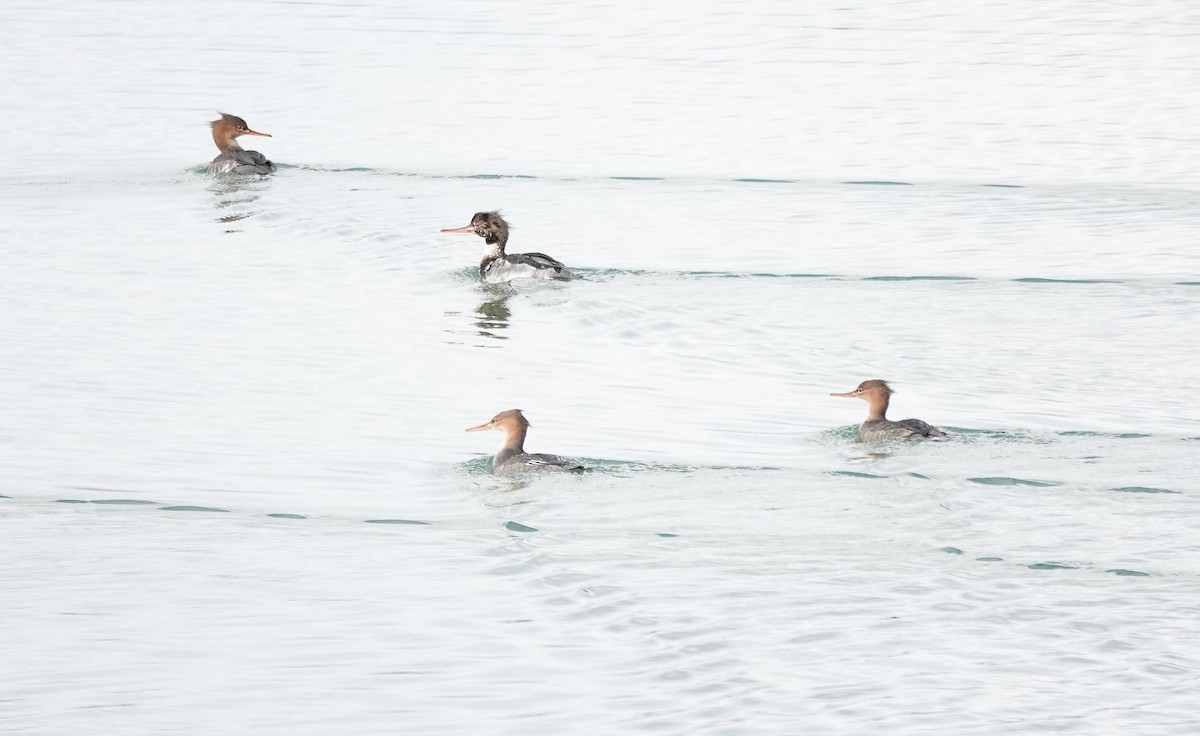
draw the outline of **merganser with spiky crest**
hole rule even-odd
[[[584,470],[583,466],[556,455],[546,454],[531,454],[524,451],[523,444],[530,424],[518,408],[501,412],[486,423],[464,430],[470,432],[490,430],[499,430],[505,433],[504,443],[493,459],[493,472],[497,474],[507,474],[523,472],[547,472],[580,471]]]
[[[888,408],[890,397],[894,392],[884,380],[876,379],[862,382],[854,391],[843,393],[830,393],[835,397],[859,398],[867,401],[869,406],[867,419],[858,427],[861,441],[871,441],[887,439],[945,438],[946,434],[941,430],[919,419],[907,419],[899,421],[888,420],[885,415]]]
[[[476,213],[467,227],[443,229],[444,233],[476,234],[485,239],[485,251],[479,266],[480,279],[489,283],[501,283],[520,278],[551,279],[570,279],[576,277],[564,264],[543,253],[506,254],[505,250],[509,235],[509,225],[497,211]]]
[[[239,136],[246,135],[272,137],[272,135],[251,130],[245,120],[239,117],[225,113],[220,113],[221,118],[211,123],[213,141],[221,152],[208,166],[208,173],[213,174],[225,173],[248,174],[269,174],[277,172],[276,165],[259,152],[243,150],[236,140]]]

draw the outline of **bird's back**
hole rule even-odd
[[[527,472],[562,472],[584,470],[583,466],[560,456],[548,454],[540,454],[522,453],[504,459],[494,465],[494,472],[500,474]]]
[[[881,420],[864,422],[860,427],[860,436],[863,441],[867,441],[887,439],[920,438],[935,438],[946,437],[945,433],[936,427],[918,419],[906,419],[901,421]]]
[[[552,279],[570,279],[576,277],[564,264],[543,253],[522,253],[518,254],[507,254],[489,261],[483,266],[481,275],[485,281],[497,283],[510,281],[519,278]]]
[[[277,166],[258,151],[227,151],[220,154],[209,164],[208,173],[213,174],[225,173],[248,174],[267,174],[276,173]]]
[[[946,433],[936,427],[918,419],[905,419],[898,423],[913,430],[917,434],[923,437],[933,438],[946,437]]]

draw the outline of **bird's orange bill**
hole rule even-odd
[[[446,233],[456,233],[469,234],[475,232],[472,226],[468,225],[460,228],[442,229],[441,232]]]
[[[830,396],[835,397],[842,397],[853,398],[858,396],[857,392],[849,392],[845,393],[831,393]]]
[[[245,135],[249,135],[265,137],[273,137],[272,135],[255,131],[247,129],[242,133]]]
[[[491,429],[495,428],[495,424],[493,422],[489,422],[464,430],[467,432],[471,432],[482,431]]]

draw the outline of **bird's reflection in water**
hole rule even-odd
[[[264,185],[262,177],[256,177],[232,175],[222,175],[215,178],[208,190],[218,199],[215,206],[218,212],[217,223],[228,224],[246,219],[261,212],[251,206],[261,197],[258,193]],[[235,230],[228,230],[225,232],[238,232]]]
[[[844,454],[845,460],[850,463],[857,464],[872,464],[886,459],[892,457],[892,453],[880,450],[876,448],[862,446],[859,442],[846,448]]]
[[[517,293],[511,288],[506,285],[484,285],[482,288],[485,298],[475,310],[475,314],[478,319],[473,324],[479,329],[478,334],[483,337],[501,340],[509,339],[504,335],[495,333],[508,328],[511,315],[511,311],[507,305],[508,300]]]
[[[528,480],[506,479],[488,488],[482,502],[487,508],[505,509],[534,503],[535,499],[520,493],[528,488],[531,484]]]

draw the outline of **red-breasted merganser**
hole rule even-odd
[[[497,413],[489,422],[464,430],[470,432],[498,429],[505,433],[504,444],[493,458],[493,473],[504,474],[523,472],[539,472],[584,470],[583,466],[556,455],[546,454],[532,454],[524,452],[523,445],[530,424],[518,408]]]
[[[276,166],[260,152],[243,150],[236,140],[239,136],[246,135],[272,137],[272,135],[251,130],[245,120],[239,117],[225,113],[220,113],[221,118],[211,123],[213,141],[221,152],[208,166],[208,173],[267,174],[276,172]]]
[[[897,438],[943,438],[947,435],[938,428],[918,419],[907,419],[900,421],[888,420],[885,415],[889,404],[889,398],[894,392],[884,380],[875,379],[862,382],[854,391],[845,393],[830,393],[835,397],[861,398],[869,403],[868,418],[858,427],[861,441],[870,441]]]
[[[461,228],[443,229],[443,233],[474,233],[485,239],[485,252],[479,266],[480,277],[484,282],[501,283],[520,278],[553,279],[568,279],[576,277],[562,263],[543,253],[506,254],[505,249],[509,233],[509,225],[497,211],[476,213],[472,218],[470,225]]]

